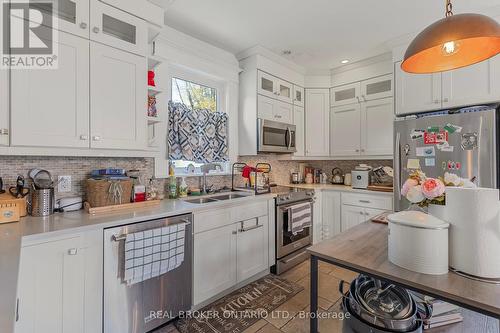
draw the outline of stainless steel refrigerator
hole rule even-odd
[[[477,106],[451,111],[442,111],[396,119],[394,128],[395,132],[394,171],[394,211],[400,211],[406,209],[410,204],[401,194],[401,187],[412,171],[419,168],[429,177],[437,178],[447,172],[453,173],[473,181],[479,187],[498,188],[497,149],[498,144],[497,129],[498,116],[499,110],[497,106]]]

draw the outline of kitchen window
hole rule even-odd
[[[190,110],[209,110],[208,118],[212,116],[210,112],[218,119],[216,114],[227,117],[223,110],[221,110],[219,100],[219,91],[224,89],[218,89],[217,84],[201,83],[198,81],[186,79],[175,74],[171,79],[171,104],[169,104],[169,108],[184,104]],[[204,158],[209,159],[206,163],[199,163],[200,154],[199,151],[193,159],[176,159],[170,158],[170,162],[173,166],[176,175],[200,175],[202,166],[207,163],[215,163],[217,166],[216,170],[209,171],[210,173],[219,174],[228,172],[229,168],[229,163],[228,159],[221,156],[220,152]],[[197,124],[199,134],[192,134],[188,141],[197,141],[198,138],[205,143],[214,141],[213,131],[217,132],[217,139],[221,134],[221,128],[213,126],[213,119],[206,119],[206,130],[198,126],[203,126],[204,122]],[[182,119],[176,118],[176,122],[182,122],[197,121],[194,118],[186,117]],[[215,145],[215,150],[213,145],[206,150],[213,151],[219,149],[219,145]],[[175,126],[175,128],[169,128],[169,131],[180,131],[179,126]],[[176,142],[177,151],[185,146]],[[169,147],[173,144],[169,135]],[[223,130],[223,135],[227,136],[227,130]],[[171,118],[168,122],[172,122]],[[189,155],[184,153],[181,155]],[[227,147],[223,148],[227,150]]]

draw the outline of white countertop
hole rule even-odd
[[[270,194],[256,195],[250,194],[247,196],[223,201],[200,204],[189,203],[181,199],[173,200],[162,200],[158,206],[107,214],[91,215],[82,210],[73,212],[57,213],[45,218],[28,216],[17,222],[0,224],[0,282],[0,332],[9,333],[13,331],[15,319],[15,306],[17,294],[17,287],[20,253],[23,241],[31,240],[91,230],[108,228],[118,225],[134,223],[144,221],[220,207],[230,206],[250,200],[270,200],[274,195]]]
[[[393,196],[393,192],[388,192],[376,191],[364,189],[356,189],[346,185],[328,184],[284,184],[283,186],[295,187],[299,188],[319,190],[327,190],[347,192],[366,194],[384,195],[389,196]]]

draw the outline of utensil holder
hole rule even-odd
[[[54,214],[54,205],[55,201],[54,194],[54,188],[50,188],[46,189],[39,189],[33,190],[31,196],[30,211],[32,216],[40,217],[41,216],[48,216]]]

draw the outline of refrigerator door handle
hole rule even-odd
[[[396,175],[397,176],[396,183],[398,187],[396,190],[398,194],[398,199],[401,200],[401,190],[400,190],[402,186],[401,181],[401,145],[400,147],[401,136],[399,132],[396,133],[395,144],[395,154],[394,158]]]

